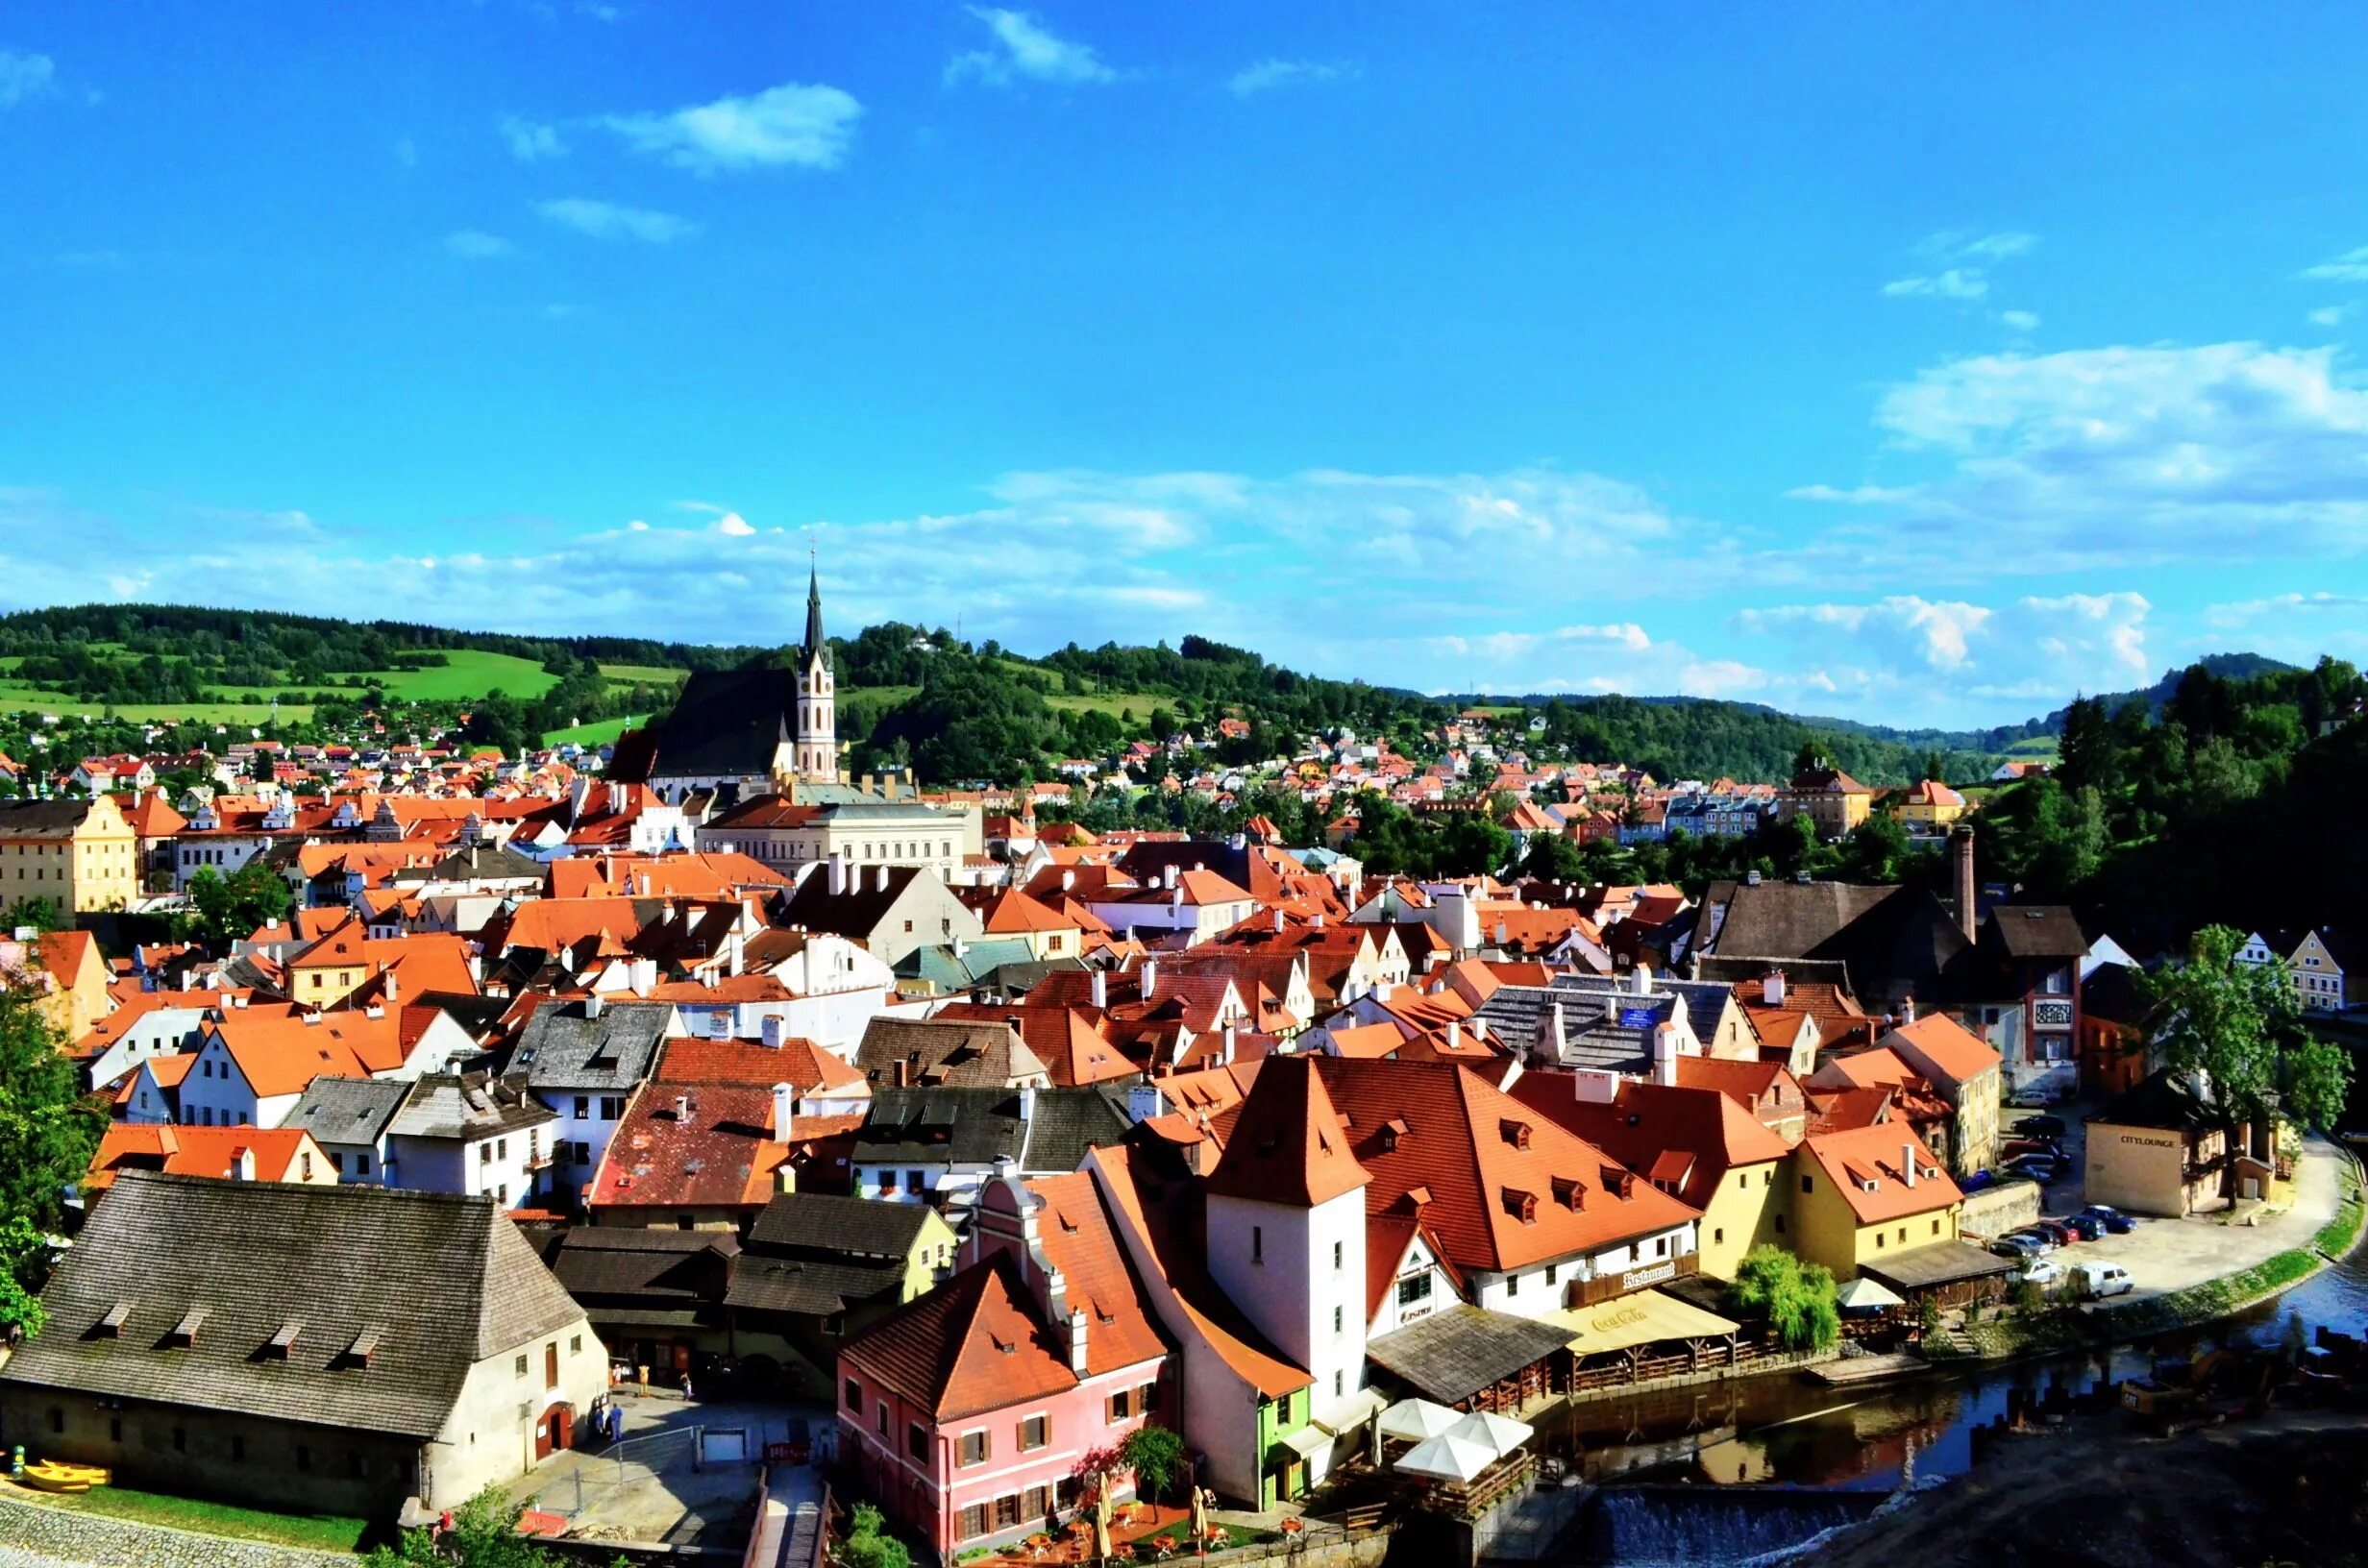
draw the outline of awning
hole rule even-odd
[[[1443,1434],[1417,1445],[1395,1460],[1395,1468],[1401,1472],[1461,1482],[1472,1481],[1494,1463],[1498,1456],[1487,1446],[1462,1437]]]
[[[1443,1434],[1449,1437],[1466,1439],[1488,1447],[1500,1456],[1508,1455],[1522,1446],[1534,1433],[1534,1428],[1527,1424],[1493,1412],[1476,1411],[1464,1417]]]
[[[1376,1389],[1367,1387],[1354,1392],[1315,1416],[1315,1424],[1337,1436],[1363,1427],[1389,1406],[1389,1400]]]
[[[1655,1341],[1722,1336],[1738,1332],[1739,1324],[1657,1290],[1646,1288],[1586,1308],[1558,1310],[1545,1315],[1545,1320],[1571,1332],[1568,1348],[1580,1356],[1615,1351]]]
[[[1334,1441],[1334,1434],[1318,1426],[1312,1424],[1279,1435],[1278,1441],[1304,1458],[1311,1459],[1328,1450]]]
[[[1455,1425],[1461,1416],[1456,1410],[1421,1398],[1410,1398],[1391,1407],[1381,1417],[1381,1431],[1385,1436],[1410,1442],[1418,1442],[1440,1434]]]
[[[1904,1304],[1904,1298],[1871,1277],[1862,1275],[1844,1284],[1837,1293],[1837,1307],[1845,1311],[1874,1311]]]

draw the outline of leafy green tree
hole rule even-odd
[[[192,906],[191,931],[216,951],[226,951],[231,943],[244,938],[269,919],[286,918],[294,898],[284,880],[259,860],[240,868],[225,880],[213,868],[202,868],[192,875],[186,891]]]
[[[1147,1423],[1131,1433],[1120,1447],[1121,1458],[1135,1473],[1138,1494],[1147,1499],[1164,1498],[1185,1472],[1186,1455],[1184,1440],[1178,1433],[1154,1423]]]
[[[24,1283],[29,1279],[37,1280],[47,1270],[50,1249],[46,1237],[21,1215],[0,1220],[0,1346],[41,1333],[46,1318],[36,1288]]]
[[[1550,881],[1571,882],[1589,880],[1589,864],[1580,847],[1562,835],[1540,833],[1531,838],[1520,868],[1522,874]]]
[[[65,913],[56,901],[46,897],[28,897],[17,901],[0,912],[0,934],[12,933],[17,929],[28,928],[43,933],[61,932],[69,929],[71,922]]]
[[[1836,1280],[1830,1270],[1820,1264],[1805,1263],[1789,1252],[1771,1244],[1754,1248],[1741,1262],[1727,1293],[1730,1306],[1741,1314],[1764,1317],[1787,1349],[1826,1349],[1838,1340],[1839,1323]]]
[[[406,1530],[396,1547],[381,1547],[362,1557],[363,1568],[575,1568],[580,1559],[558,1555],[530,1538],[518,1533],[516,1527],[525,1506],[507,1501],[499,1485],[487,1489],[453,1511],[453,1528],[440,1542],[435,1531],[427,1529]]]
[[[880,1509],[869,1503],[858,1503],[851,1511],[850,1531],[839,1547],[836,1556],[842,1568],[910,1568],[910,1554],[904,1544],[886,1532]]]
[[[2226,1128],[2265,1121],[2281,1108],[2302,1122],[2323,1128],[2331,1125],[2342,1110],[2352,1069],[2348,1055],[2338,1046],[2310,1033],[2303,1024],[2290,975],[2282,960],[2256,966],[2236,959],[2246,937],[2232,927],[2213,925],[2195,933],[2183,961],[2139,976],[2140,991],[2154,1010],[2166,1061],[2175,1070],[2207,1072]]]
[[[41,1012],[35,993],[23,987],[0,988],[0,1226],[12,1278],[26,1290],[37,1290],[45,1279],[47,1252],[26,1242],[17,1223],[39,1236],[55,1232],[63,1218],[65,1193],[80,1183],[106,1126],[106,1112],[82,1092],[61,1031]]]

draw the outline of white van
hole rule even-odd
[[[2097,1300],[2131,1292],[2135,1286],[2129,1271],[2122,1264],[2090,1261],[2078,1265],[2072,1272],[2072,1284],[2076,1292],[2084,1299]]]

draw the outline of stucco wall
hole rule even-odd
[[[534,1466],[534,1425],[556,1404],[569,1404],[579,1418],[607,1384],[607,1351],[586,1322],[580,1318],[564,1329],[472,1365],[443,1431],[423,1454],[422,1501],[432,1508],[454,1507],[487,1485],[513,1479]],[[555,1343],[560,1357],[558,1387],[547,1387],[545,1347]],[[528,1360],[525,1375],[518,1374],[516,1359],[523,1354]]]
[[[2083,1189],[2088,1202],[2106,1204],[2136,1213],[2177,1217],[2188,1212],[2189,1192],[2183,1174],[2187,1159],[2187,1139],[2182,1132],[2166,1129],[2114,1126],[2099,1122],[2087,1126]],[[2222,1142],[2222,1135],[2213,1132],[2199,1147],[2198,1154],[2208,1158]]]
[[[1992,1239],[2036,1220],[2040,1213],[2042,1191],[2037,1183],[2012,1180],[1966,1196],[1960,1209],[1960,1233]]]
[[[1789,1190],[1785,1161],[1774,1161],[1729,1170],[1710,1199],[1698,1227],[1699,1270],[1718,1278],[1731,1280],[1742,1258],[1758,1245],[1782,1243],[1784,1237],[1776,1228],[1777,1217],[1788,1212]]]

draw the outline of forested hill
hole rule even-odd
[[[1064,758],[1102,756],[1132,739],[1213,730],[1226,717],[1250,725],[1219,748],[1223,761],[1247,762],[1277,756],[1299,736],[1344,726],[1421,754],[1421,739],[1471,705],[1489,706],[1501,733],[1538,756],[1640,764],[1663,778],[1780,779],[1813,744],[1868,783],[1903,783],[1933,770],[1960,782],[1986,776],[2021,731],[1912,731],[1788,715],[1761,705],[1702,699],[1621,698],[1439,698],[1390,686],[1313,677],[1272,665],[1252,651],[1189,636],[1171,646],[1066,647],[1034,658],[946,631],[889,622],[832,642],[841,686],[841,734],[854,742],[853,766],[907,761],[938,780],[1046,775]],[[467,714],[474,738],[513,749],[555,737],[595,743],[662,711],[689,671],[788,659],[790,650],[617,637],[531,637],[416,625],[162,605],[107,604],[23,611],[0,618],[0,741],[30,713],[110,714],[126,725],[182,723],[271,727],[294,736],[338,729],[365,711]]]

